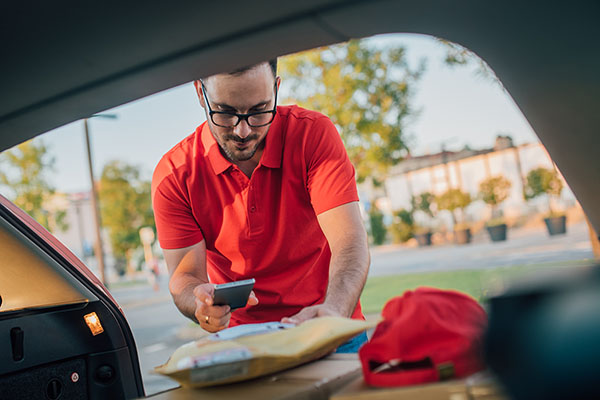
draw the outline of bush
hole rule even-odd
[[[393,222],[389,229],[394,243],[402,243],[407,241],[412,238],[415,232],[415,226],[413,217],[411,212],[402,208],[401,210],[394,212],[394,217]]]
[[[423,212],[431,218],[435,217],[434,216],[434,211],[432,210],[432,206],[435,201],[435,197],[432,193],[428,192],[424,192],[411,198],[412,212],[419,211]]]
[[[486,203],[494,207],[495,207],[507,199],[510,189],[512,185],[509,180],[501,176],[489,178],[481,182],[479,187],[481,199]]]
[[[486,203],[491,206],[492,221],[497,225],[504,223],[497,211],[497,206],[507,199],[509,195],[509,191],[512,185],[509,180],[501,176],[491,177],[485,180],[480,183],[479,192],[480,198]]]
[[[560,179],[556,170],[541,167],[532,170],[527,174],[524,194],[526,201],[544,194],[548,194],[549,211],[551,216],[555,214],[552,208],[552,203],[550,199],[551,196],[559,197],[563,188],[563,181]]]
[[[525,195],[525,199],[528,200],[544,194],[553,195],[559,197],[563,188],[563,183],[558,176],[556,171],[540,167],[530,171],[526,178]]]
[[[384,217],[380,210],[374,205],[373,205],[369,211],[370,228],[370,234],[373,244],[379,245],[384,244],[387,232],[385,225],[383,221]]]
[[[464,210],[472,201],[471,195],[458,189],[449,189],[449,190],[435,198],[435,201],[439,210],[447,210],[451,212],[456,223],[460,222],[465,223],[464,218],[457,218],[455,211],[458,210]]]

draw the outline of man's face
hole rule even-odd
[[[213,76],[204,80],[206,95],[212,111],[218,111],[240,113],[248,113],[273,110],[275,103],[275,79],[268,63],[263,63],[238,75],[222,74]],[[202,93],[201,83],[196,80],[195,85],[201,104],[205,108],[210,129],[213,136],[228,159],[233,162],[250,160],[264,145],[264,141],[270,125],[259,127],[250,127],[246,121],[240,121],[237,126],[229,128],[217,126],[211,121],[205,99]]]

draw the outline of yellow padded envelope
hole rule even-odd
[[[227,329],[199,340],[182,345],[175,351],[166,364],[156,367],[155,372],[168,376],[176,380],[184,387],[203,387],[247,380],[293,367],[323,357],[354,336],[376,325],[377,321],[370,322],[339,317],[323,317],[309,320],[297,326],[288,324],[274,323],[243,325]]]

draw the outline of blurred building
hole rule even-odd
[[[56,229],[52,231],[53,235],[57,238],[89,268],[99,277],[96,257],[94,253],[95,235],[95,222],[90,192],[79,192],[77,193],[72,193],[60,194],[67,200],[63,203],[66,214],[64,221],[68,225],[67,229],[63,231]],[[114,263],[110,246],[109,237],[107,232],[104,229],[102,232],[105,263],[107,269],[106,274],[109,278],[114,280],[116,273],[113,267]]]
[[[538,167],[555,168],[544,147],[539,143],[532,143],[514,146],[510,136],[498,136],[492,148],[476,150],[467,148],[457,151],[444,151],[434,154],[419,156],[410,156],[401,163],[392,168],[384,185],[385,200],[377,203],[385,206],[383,211],[390,214],[395,210],[411,208],[411,196],[426,192],[438,195],[452,188],[457,188],[469,193],[474,199],[478,198],[479,184],[488,177],[502,176],[511,181],[512,185],[508,199],[500,205],[503,215],[509,218],[547,210],[547,199],[537,198],[527,203],[524,199],[523,192],[526,174],[531,170]],[[490,209],[482,200],[475,200],[466,210],[468,221],[474,221],[490,218]],[[565,182],[564,189],[561,195],[561,203],[563,207],[572,206],[577,201]],[[451,216],[446,211],[438,215],[446,224],[450,225]]]

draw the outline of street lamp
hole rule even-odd
[[[94,178],[90,139],[88,121],[89,118],[96,118],[117,119],[117,114],[96,114],[84,119],[84,127],[89,170],[91,185],[91,194],[92,208],[95,219],[95,229],[96,237],[95,250],[101,282],[106,286],[104,256],[101,232],[101,218],[100,214],[96,183]]]

